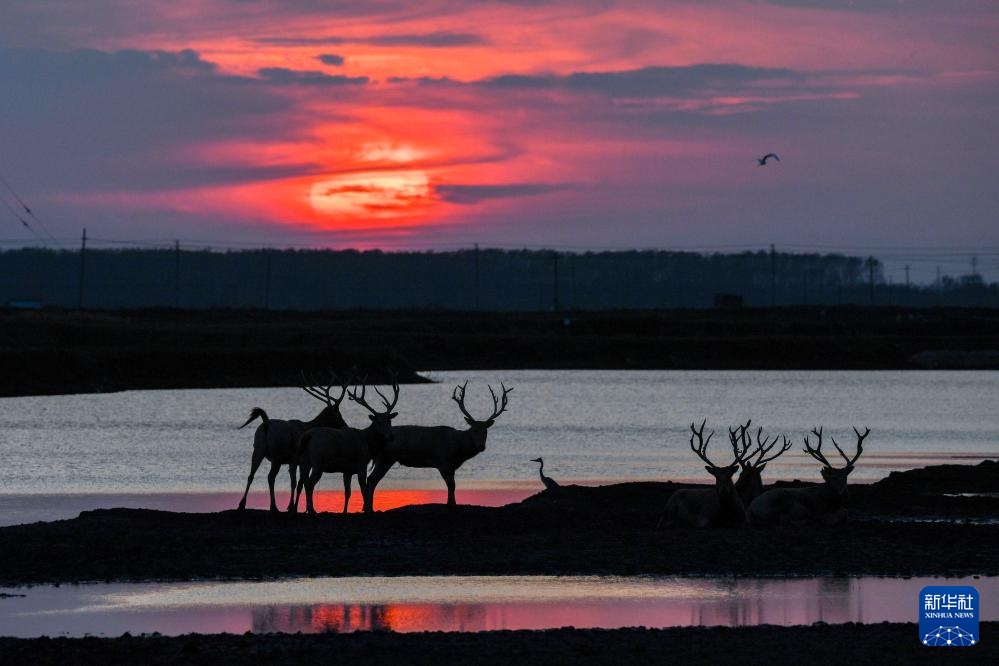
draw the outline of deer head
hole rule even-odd
[[[452,397],[470,427],[470,431],[477,451],[481,452],[485,450],[488,428],[492,426],[497,418],[507,409],[508,401],[508,396],[514,388],[507,388],[501,383],[502,394],[498,398],[492,387],[487,385],[493,401],[493,409],[491,415],[483,420],[479,420],[470,415],[465,406],[465,400],[467,381],[463,384],[455,386]]]
[[[705,468],[716,480],[716,489],[720,496],[726,497],[732,494],[734,487],[732,479],[739,467],[745,452],[741,450],[738,444],[738,439],[731,439],[734,457],[733,462],[726,466],[719,466],[713,463],[708,457],[706,451],[714,432],[710,432],[705,440],[703,433],[706,423],[706,418],[698,429],[693,422],[691,425],[690,448],[702,461],[706,463]]]
[[[380,411],[369,404],[365,401],[366,383],[362,382],[359,390],[346,391],[350,400],[357,403],[368,411],[372,429],[377,433],[382,441],[390,443],[393,439],[391,427],[391,422],[398,414],[393,411],[399,397],[399,387],[397,381],[393,376],[392,392],[394,398],[390,401],[377,387],[373,387],[383,403],[384,411]]]
[[[757,428],[755,442],[750,428],[752,421],[748,420],[745,424],[729,430],[729,436],[733,449],[740,458],[741,473],[736,485],[745,502],[750,501],[763,492],[762,473],[768,463],[792,448],[792,442],[785,436],[776,436],[772,438],[764,434],[762,426]]]
[[[836,441],[832,438],[833,445],[847,464],[840,468],[835,467],[826,459],[821,450],[823,442],[823,431],[820,426],[818,429],[813,428],[812,433],[816,438],[816,447],[812,447],[808,436],[804,436],[804,451],[823,465],[821,472],[822,477],[826,484],[840,494],[845,494],[847,490],[847,477],[854,468],[854,464],[863,453],[863,441],[870,434],[870,429],[866,428],[863,434],[855,426],[853,429],[857,437],[857,444],[855,453],[852,458],[848,457]]]

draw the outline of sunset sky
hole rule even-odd
[[[997,248],[999,240],[999,6],[994,0],[832,0],[593,2],[174,0],[165,3],[118,0],[3,0],[0,17],[0,172],[56,238],[76,237],[85,225],[94,237],[421,249],[462,245],[589,247],[717,247],[775,243],[787,246]],[[3,239],[32,238],[2,206]],[[758,168],[755,158],[773,150],[781,162]],[[985,254],[980,269],[999,269],[999,259]]]

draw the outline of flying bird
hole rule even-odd
[[[543,470],[544,463],[542,458],[534,459],[531,461],[540,463],[539,474],[541,480],[544,485],[546,490],[554,490],[560,487],[558,483],[551,478],[544,475]]]
[[[757,158],[758,165],[763,166],[767,165],[767,160],[772,157],[775,161],[781,161],[777,154],[773,153],[769,153],[761,158]]]

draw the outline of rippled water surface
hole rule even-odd
[[[708,428],[716,428],[717,459],[725,459],[725,428],[751,417],[770,432],[785,432],[798,440],[812,426],[821,425],[851,450],[854,444],[851,425],[872,427],[865,454],[850,480],[875,480],[890,471],[941,462],[974,462],[999,455],[999,374],[988,372],[493,371],[432,373],[438,384],[402,386],[397,423],[464,425],[450,395],[455,383],[469,378],[469,406],[473,413],[486,413],[490,407],[485,382],[515,386],[509,409],[490,431],[487,451],[466,463],[457,474],[460,489],[532,489],[539,486],[532,458],[544,455],[547,474],[561,481],[603,482],[642,479],[704,480],[703,468],[687,447],[688,423],[708,418]],[[237,430],[252,406],[261,405],[275,418],[311,418],[321,405],[296,388],[269,389],[180,390],[0,399],[0,494],[241,492],[249,466],[253,429]],[[770,478],[818,479],[817,465],[797,448],[766,468]],[[381,487],[400,489],[440,489],[443,485],[434,470],[392,469]],[[348,422],[360,426],[367,421],[356,405],[346,403],[344,410]],[[260,472],[254,489],[266,489],[266,462]],[[340,488],[339,480],[326,477],[322,485],[331,490]],[[283,471],[277,486],[285,494],[288,477]]]
[[[912,622],[916,616],[919,589],[931,584],[972,585],[981,593],[981,620],[999,620],[999,580],[994,578],[968,579],[911,578],[699,579],[626,577],[387,577],[296,579],[272,582],[220,582],[164,584],[95,584],[4,589],[24,597],[0,598],[0,635],[26,636],[140,633],[157,631],[169,635],[188,633],[347,632],[360,630],[423,631],[474,631],[508,629],[539,629],[567,626],[591,628],[696,626],[797,625],[817,622]]]

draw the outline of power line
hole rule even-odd
[[[13,188],[0,171],[0,183],[6,188],[23,210],[25,214],[35,222],[48,238],[57,244],[60,244],[49,231],[46,226]],[[34,229],[20,215],[15,213],[24,226],[28,228],[34,232]],[[15,212],[4,199],[5,204],[12,213]]]

